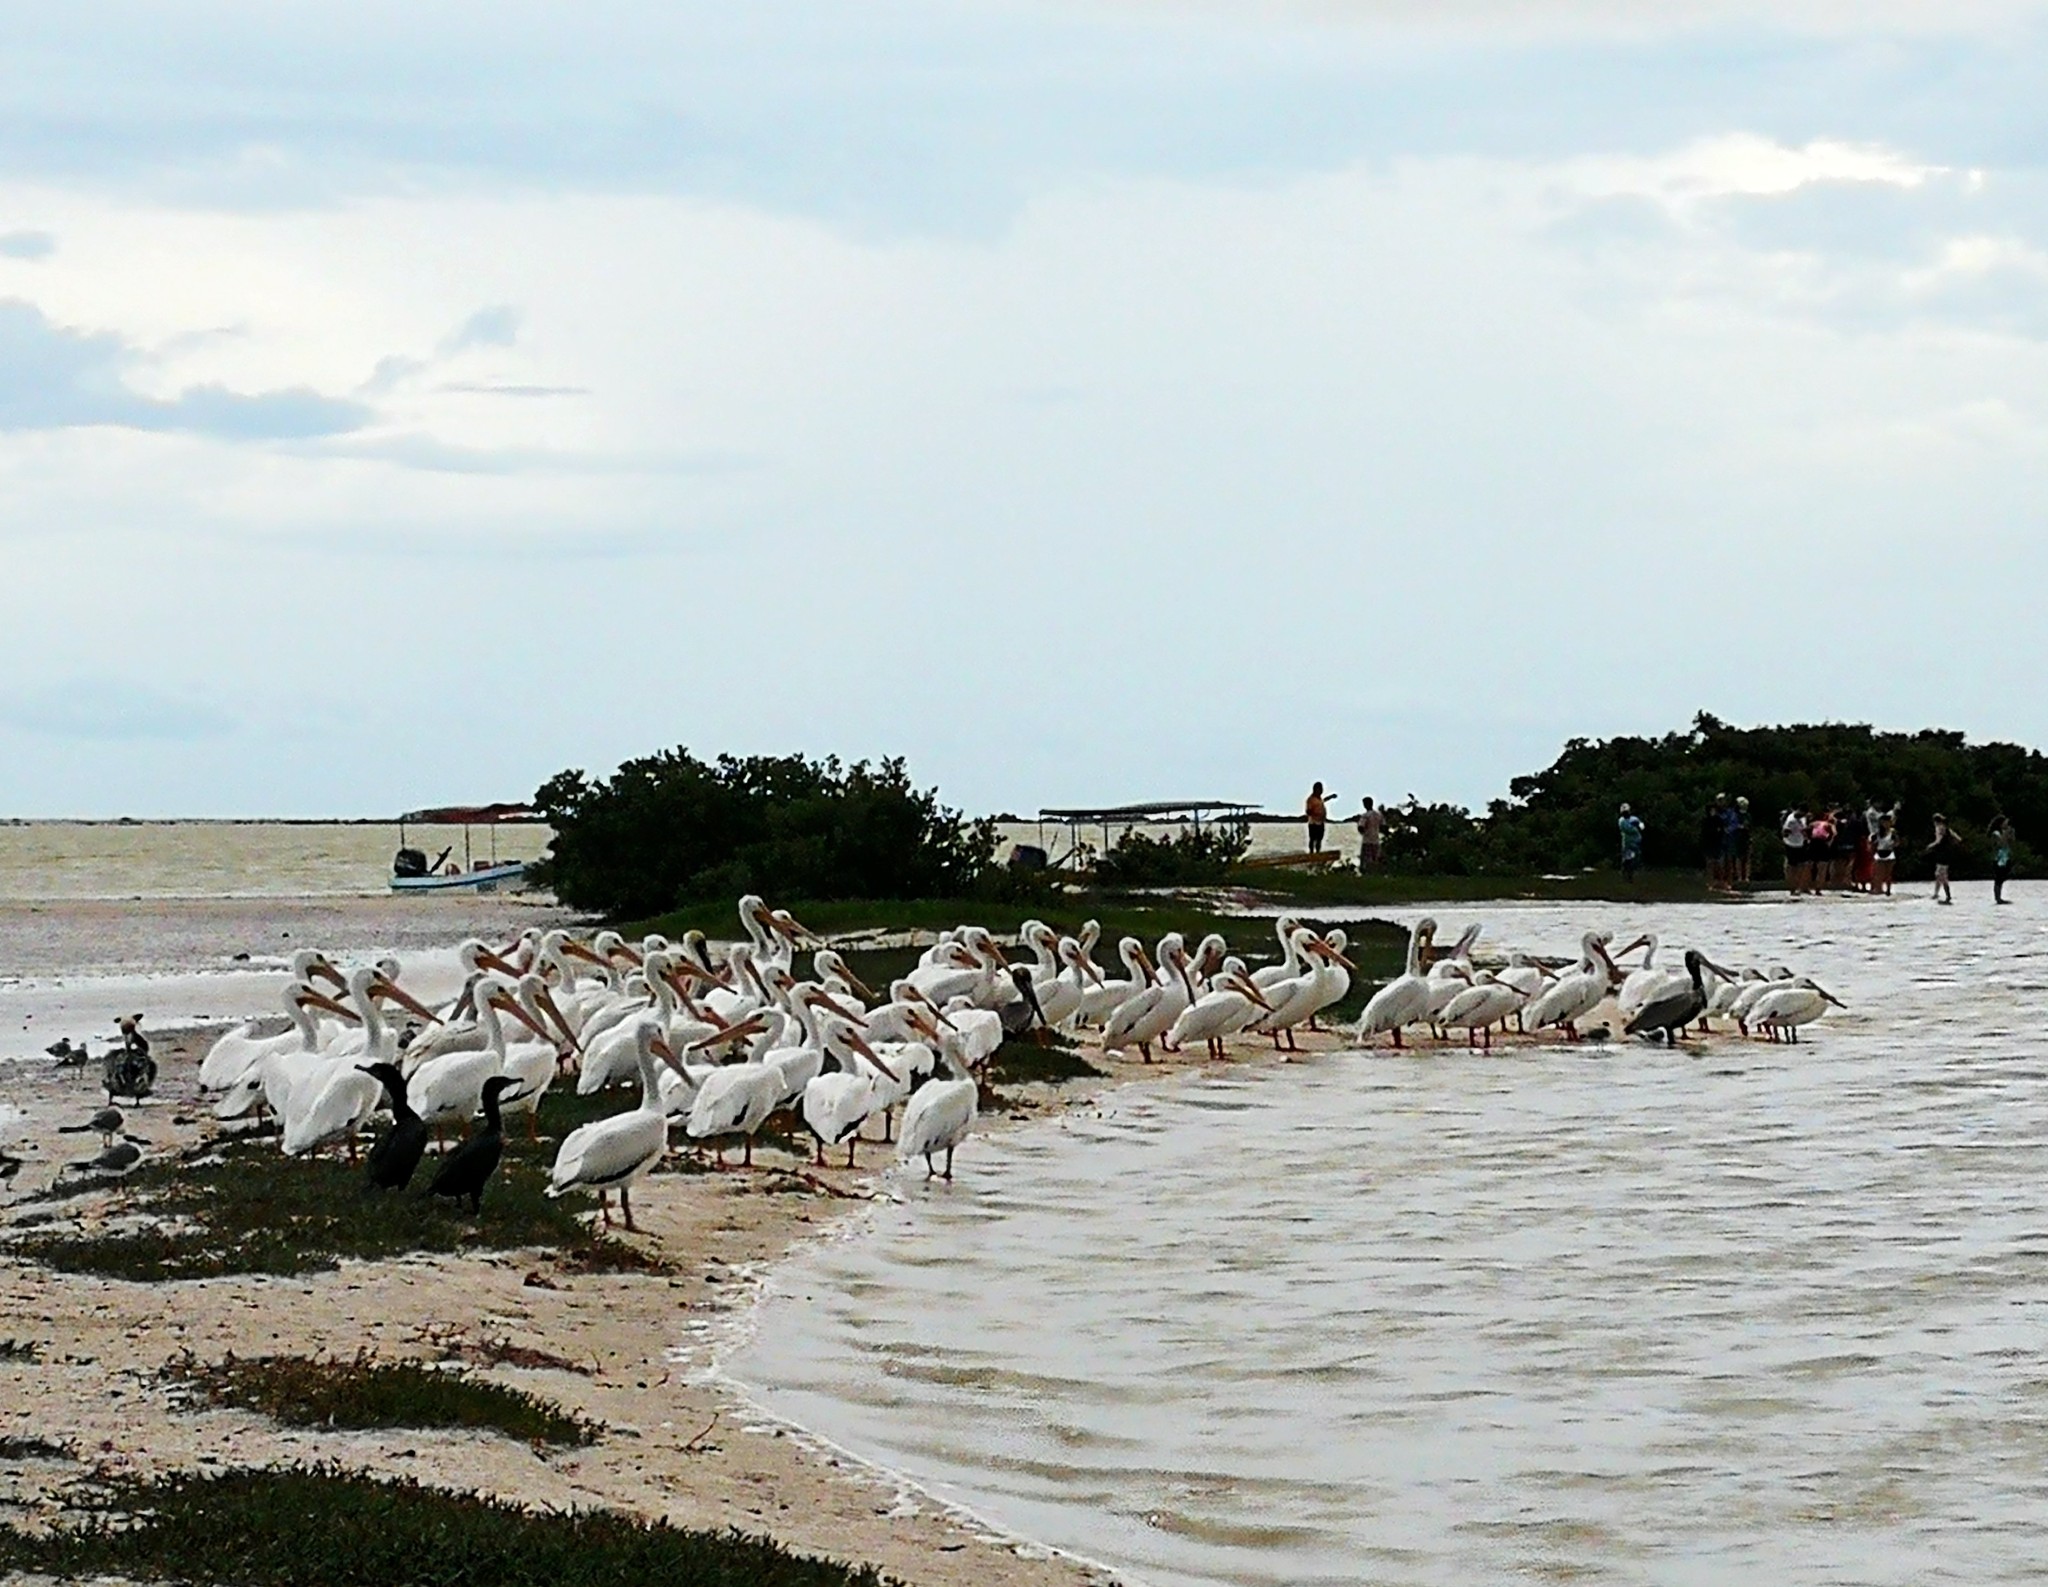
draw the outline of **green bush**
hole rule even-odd
[[[1249,849],[1249,828],[1242,824],[1224,823],[1201,828],[1185,828],[1171,838],[1155,839],[1135,830],[1125,832],[1110,852],[1099,859],[1094,869],[1097,883],[1116,887],[1197,885],[1222,881]]]
[[[540,875],[564,903],[618,919],[650,916],[691,903],[754,892],[773,897],[815,899],[893,899],[974,894],[993,876],[994,833],[992,823],[968,825],[931,790],[915,789],[900,758],[844,766],[835,758],[721,756],[707,763],[681,747],[624,763],[609,779],[595,783],[579,771],[564,771],[540,788],[534,802],[557,832]]]

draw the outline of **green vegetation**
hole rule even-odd
[[[552,1446],[593,1443],[597,1429],[546,1399],[461,1372],[412,1361],[380,1362],[364,1354],[349,1360],[278,1357],[239,1359],[231,1355],[217,1365],[186,1358],[166,1368],[167,1375],[197,1391],[207,1404],[251,1410],[291,1425],[344,1429],[401,1428],[477,1428],[494,1430],[521,1441]]]
[[[1241,823],[1218,823],[1198,828],[1189,826],[1171,837],[1155,839],[1137,830],[1127,830],[1107,854],[1098,858],[1093,874],[1096,884],[1110,888],[1202,885],[1222,882],[1245,856],[1249,846],[1249,828]]]
[[[594,1233],[576,1216],[592,1204],[579,1193],[555,1201],[543,1195],[555,1142],[568,1127],[618,1106],[615,1098],[578,1098],[557,1087],[542,1100],[542,1142],[530,1144],[516,1127],[508,1134],[503,1164],[486,1192],[481,1220],[445,1201],[420,1195],[433,1166],[431,1156],[407,1195],[367,1194],[360,1169],[329,1159],[285,1159],[272,1137],[225,1140],[193,1160],[165,1160],[143,1166],[116,1191],[118,1211],[140,1217],[103,1230],[54,1229],[20,1238],[13,1251],[63,1271],[140,1281],[162,1281],[252,1273],[288,1274],[331,1269],[343,1258],[374,1260],[405,1253],[546,1247],[586,1270],[643,1270],[659,1266],[636,1247]]]
[[[1901,878],[1926,874],[1921,850],[1931,839],[1931,817],[1937,810],[1951,817],[1977,869],[1988,868],[1989,852],[1981,837],[1996,813],[2010,815],[2023,836],[2048,834],[2048,756],[2006,743],[1971,744],[1953,732],[1882,733],[1866,725],[1804,725],[1740,729],[1702,712],[1689,730],[1657,738],[1619,737],[1603,741],[1571,740],[1550,768],[1510,783],[1510,799],[1494,802],[1482,817],[1450,804],[1393,807],[1385,841],[1386,868],[1391,874],[1505,877],[1611,867],[1617,862],[1617,806],[1626,800],[1645,823],[1644,865],[1691,869],[1702,862],[1701,818],[1717,793],[1749,798],[1758,876],[1777,864],[1777,821],[1790,808],[1900,806],[1905,835],[1899,872]],[[2023,842],[2017,857],[2024,868],[2033,858]]]
[[[495,1498],[441,1491],[407,1480],[385,1481],[332,1468],[300,1467],[115,1480],[98,1494],[84,1520],[38,1536],[0,1528],[0,1568],[72,1579],[111,1575],[133,1580],[232,1583],[240,1587],[443,1587],[452,1582],[490,1583],[495,1587],[604,1587],[623,1581],[664,1583],[676,1587],[885,1587],[875,1570],[794,1554],[765,1539],[685,1529],[612,1511],[532,1512]]]
[[[721,756],[707,763],[680,748],[625,763],[607,781],[592,782],[580,771],[564,771],[541,787],[534,801],[556,832],[540,876],[564,903],[617,918],[657,914],[693,900],[731,900],[750,891],[781,898],[917,898],[974,892],[1005,878],[992,864],[995,842],[991,824],[968,825],[938,802],[936,791],[915,789],[900,759],[844,767],[835,759]]]

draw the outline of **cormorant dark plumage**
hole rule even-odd
[[[502,1122],[499,1101],[501,1093],[517,1083],[504,1076],[493,1076],[482,1082],[481,1099],[485,1120],[483,1128],[443,1158],[428,1191],[431,1195],[470,1199],[472,1215],[480,1215],[482,1191],[498,1167],[503,1147]]]
[[[386,1061],[356,1067],[382,1082],[393,1116],[393,1126],[375,1142],[366,1157],[366,1179],[372,1189],[403,1190],[410,1186],[429,1139],[427,1127],[407,1101],[405,1076],[397,1066]]]
[[[95,1158],[76,1162],[66,1165],[70,1171],[107,1174],[123,1174],[137,1165],[143,1155],[138,1146],[126,1140],[114,1144]]]

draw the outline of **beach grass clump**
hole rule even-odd
[[[608,1510],[534,1512],[494,1497],[432,1489],[409,1479],[387,1481],[334,1468],[301,1466],[116,1480],[90,1494],[86,1511],[71,1523],[35,1534],[0,1527],[0,1573],[15,1571],[72,1579],[114,1575],[137,1581],[227,1582],[244,1587],[443,1587],[452,1582],[488,1582],[493,1587],[607,1587],[622,1581],[670,1583],[677,1587],[886,1587],[878,1571],[793,1553],[764,1538],[684,1528]]]
[[[616,1111],[617,1099],[579,1099],[550,1092],[543,1102],[543,1141],[530,1144],[516,1128],[507,1136],[503,1163],[485,1193],[481,1218],[471,1218],[465,1205],[423,1195],[436,1161],[429,1155],[409,1193],[368,1192],[361,1169],[330,1158],[288,1159],[269,1138],[218,1141],[201,1157],[147,1162],[113,1192],[117,1218],[104,1228],[51,1228],[21,1237],[12,1250],[56,1270],[146,1282],[252,1274],[286,1275],[331,1269],[344,1259],[378,1260],[407,1254],[542,1248],[580,1271],[661,1271],[661,1261],[634,1246],[596,1233],[577,1215],[590,1209],[591,1197],[577,1192],[556,1201],[545,1195],[554,1139],[587,1111]]]
[[[380,1361],[365,1353],[349,1359],[284,1356],[227,1359],[213,1364],[186,1358],[170,1363],[164,1375],[194,1391],[207,1405],[250,1410],[287,1425],[342,1429],[487,1429],[530,1444],[564,1446],[590,1444],[599,1429],[545,1398],[456,1370],[411,1360]]]
[[[1102,1078],[1106,1072],[1089,1061],[1074,1042],[1055,1036],[1043,1046],[1028,1038],[1004,1040],[988,1063],[987,1076],[992,1083],[1014,1085],[1036,1082],[1059,1083],[1080,1079]]]
[[[0,1341],[0,1363],[34,1363],[41,1358],[41,1346],[33,1340],[23,1340],[10,1337]]]

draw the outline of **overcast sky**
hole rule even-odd
[[[2037,6],[1597,0],[1026,4],[251,4],[17,6],[0,43],[0,814],[379,814],[422,803],[524,796],[546,775],[661,748],[896,755],[970,811],[1185,795],[1295,803],[1312,776],[1340,793],[1486,800],[1576,736],[1677,728],[1702,707],[1737,722],[1850,718],[2048,744],[2048,536],[2048,15]]]

